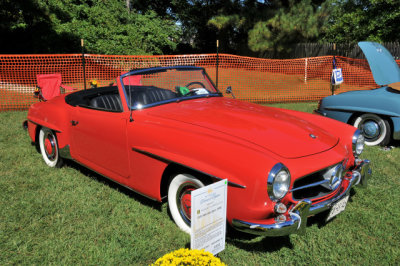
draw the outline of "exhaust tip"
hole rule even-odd
[[[28,129],[28,122],[26,119],[22,124],[23,129],[26,130]]]

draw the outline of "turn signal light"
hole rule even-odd
[[[274,208],[275,213],[282,214],[286,213],[287,211],[287,207],[282,203],[277,203]]]
[[[280,223],[287,221],[286,220],[286,216],[282,214],[278,215],[275,219],[275,222]]]

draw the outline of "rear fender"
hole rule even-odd
[[[69,116],[68,112],[70,112],[73,110],[66,110],[70,107],[65,104],[63,97],[58,97],[53,99],[55,101],[40,102],[32,105],[28,112],[28,128],[29,134],[31,138],[34,142],[38,142],[37,138],[39,130],[43,127],[49,128],[55,132],[57,136],[59,148],[62,148],[69,144],[69,129],[70,125],[69,120]]]
[[[37,124],[34,123],[28,120],[27,121],[26,126],[27,124],[27,129],[30,139],[31,137],[32,142],[36,143],[37,141]]]

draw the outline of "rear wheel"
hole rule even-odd
[[[45,162],[49,167],[61,167],[63,162],[62,163],[62,159],[59,155],[59,149],[56,135],[53,131],[47,128],[41,128],[39,134],[39,143],[40,151]]]
[[[180,229],[185,232],[190,234],[191,230],[191,192],[194,190],[204,186],[202,182],[193,176],[188,174],[179,174],[171,179],[168,191],[168,204],[171,215],[173,219]]]
[[[391,132],[390,125],[388,121],[375,114],[372,114],[363,114],[357,117],[354,121],[353,126],[357,127],[361,131],[365,138],[365,144],[370,146],[379,145],[384,146],[388,144],[390,140]]]

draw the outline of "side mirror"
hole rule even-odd
[[[229,85],[226,89],[226,93],[228,94],[232,94],[232,98],[236,99],[234,98],[236,98],[233,93],[232,91],[232,87],[230,86]]]

